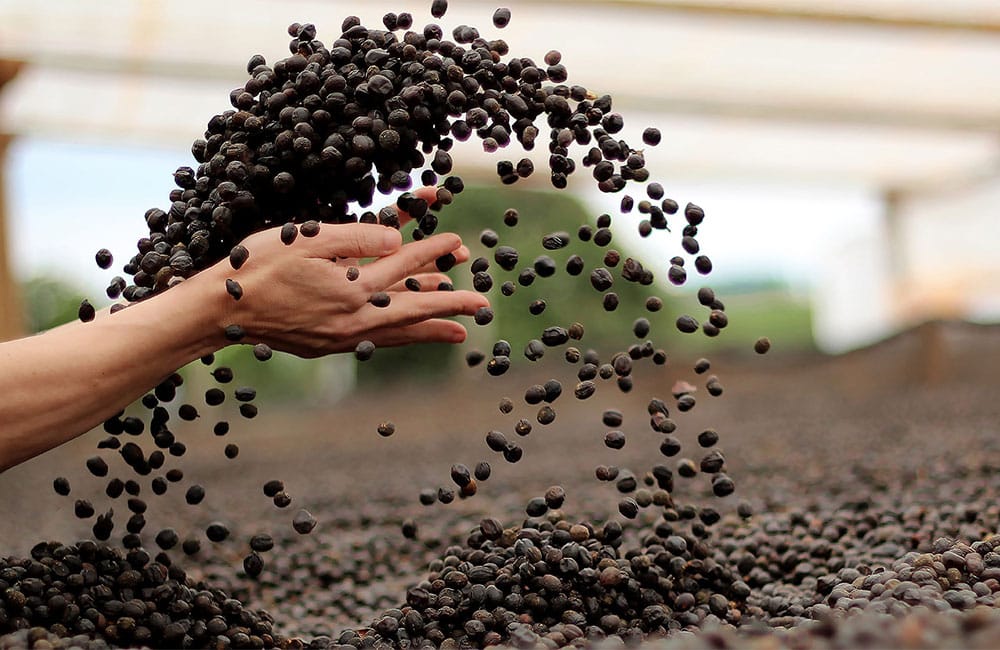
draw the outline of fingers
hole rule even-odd
[[[377,329],[409,325],[430,319],[445,318],[461,315],[472,316],[479,308],[489,306],[488,300],[480,294],[470,291],[435,291],[431,292],[404,292],[392,294],[391,302],[388,307],[380,308],[368,304],[355,314],[356,322],[360,327],[360,333]]]
[[[370,340],[378,347],[390,347],[406,345],[413,343],[461,343],[466,339],[467,333],[463,325],[454,321],[442,319],[431,319],[402,327],[391,327],[374,330],[368,333],[364,338],[351,342],[351,350],[361,340]]]
[[[375,224],[354,223],[350,224],[322,224],[319,234],[312,238],[299,237],[296,243],[301,245],[310,256],[325,259],[379,257],[390,255],[399,250],[402,245],[401,235],[396,229]]]
[[[373,287],[385,287],[390,286],[415,273],[421,272],[433,265],[436,259],[450,253],[458,252],[462,244],[460,238],[453,233],[442,233],[419,241],[410,243],[391,254],[374,261],[364,267],[363,278]]]
[[[395,292],[401,292],[410,290],[405,283],[411,279],[416,280],[419,284],[419,291],[433,291],[437,290],[439,284],[444,282],[451,283],[450,277],[442,273],[427,272],[425,273],[417,273],[387,288],[386,291]]]

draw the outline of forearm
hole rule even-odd
[[[141,396],[178,368],[225,345],[220,326],[225,317],[225,295],[220,282],[198,276],[158,296],[111,315],[105,310],[91,323],[71,323],[36,336],[0,344],[0,472],[90,430]]]

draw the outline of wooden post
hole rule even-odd
[[[10,268],[6,230],[5,174],[8,147],[14,136],[4,133],[0,127],[0,340],[8,340],[24,334],[24,320],[17,289],[16,281]],[[8,60],[0,60],[0,93],[6,83],[14,78],[22,66],[21,62]]]

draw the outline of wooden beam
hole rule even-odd
[[[806,22],[829,26],[946,31],[993,36],[1000,36],[1000,22],[976,16],[965,18],[959,16],[945,17],[899,12],[888,12],[847,10],[840,11],[808,6],[784,6],[772,4],[730,4],[689,0],[581,0],[537,0],[532,4],[545,5],[595,6],[605,8],[641,9],[713,17]]]
[[[8,247],[6,236],[6,216],[5,185],[6,153],[13,136],[0,131],[0,341],[15,338],[24,334],[24,321],[16,281],[9,264]],[[4,59],[0,59],[0,92],[2,92],[4,85],[14,78],[23,66],[22,62]]]

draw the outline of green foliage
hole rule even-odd
[[[24,310],[25,326],[28,332],[36,333],[48,330],[76,319],[82,299],[83,294],[80,289],[58,278],[45,276],[35,276],[22,283],[20,287],[20,291]]]

